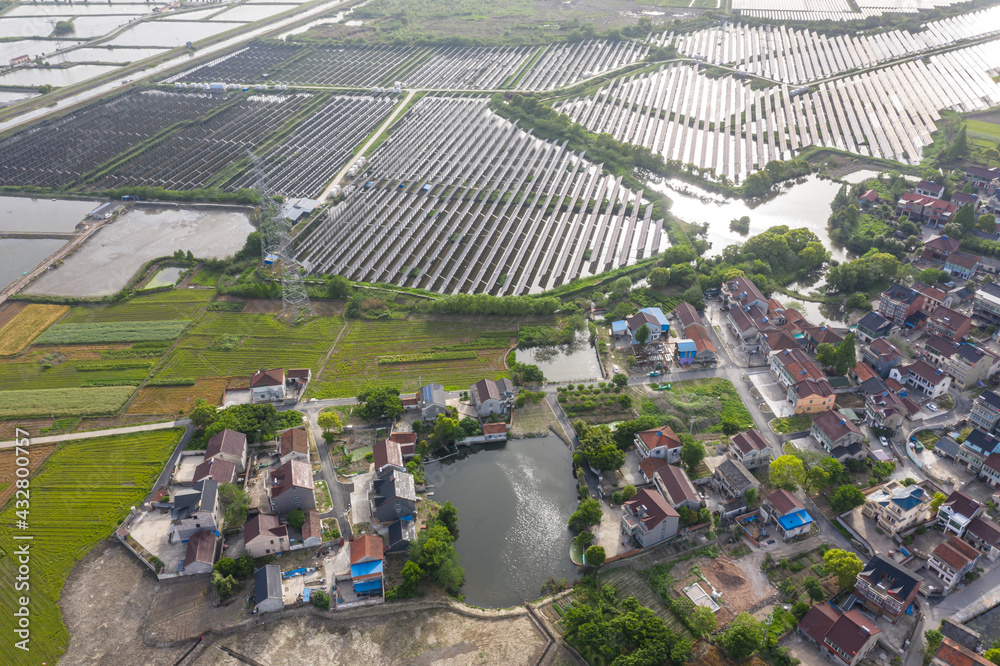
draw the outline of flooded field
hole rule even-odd
[[[92,47],[75,49],[66,53],[55,56],[51,60],[59,62],[90,62],[123,63],[134,62],[160,54],[167,50],[166,48],[121,48]]]
[[[156,21],[141,23],[129,29],[108,43],[114,46],[167,47],[176,47],[185,45],[189,41],[194,42],[232,29],[242,24],[236,23],[210,22],[200,22],[188,20],[185,16],[185,20]]]
[[[62,246],[67,241],[55,239],[0,239],[0,289],[5,287],[31,269]]]
[[[184,209],[153,209],[149,210],[133,210],[99,231],[57,269],[48,272],[25,289],[29,293],[82,297],[110,295],[122,289],[145,262],[153,258],[172,254],[175,250],[192,251],[199,257],[208,258],[229,256],[242,247],[252,227],[246,214],[239,212],[212,212]]]
[[[118,69],[118,67],[111,65],[76,65],[65,68],[57,67],[49,68],[29,68],[17,69],[0,75],[0,85],[33,87],[47,84],[56,87],[66,87]]]
[[[91,200],[60,200],[23,197],[0,196],[0,231],[53,232],[72,232],[78,223],[85,219],[86,215],[98,206],[99,202]]]

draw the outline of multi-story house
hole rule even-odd
[[[828,380],[824,378],[818,380],[807,378],[789,387],[787,393],[787,399],[793,406],[793,412],[797,414],[820,413],[834,409],[836,396]]]
[[[975,188],[984,188],[988,186],[992,180],[1000,176],[1000,168],[990,168],[978,166],[971,166],[966,168],[965,180],[972,183]]]
[[[769,368],[781,386],[786,390],[795,384],[807,379],[819,380],[825,378],[824,373],[811,357],[804,351],[800,349],[789,349],[773,355],[770,360]]]
[[[972,324],[972,319],[945,306],[939,306],[930,316],[926,324],[930,332],[953,342],[959,342],[968,334]]]
[[[938,335],[932,335],[923,343],[922,358],[938,368],[946,371],[950,368],[951,359],[957,351],[958,345],[953,342]]]
[[[643,458],[651,457],[665,460],[671,464],[677,464],[680,460],[682,444],[675,432],[668,425],[660,428],[638,432],[634,439],[637,450]]]
[[[771,448],[758,429],[750,429],[735,435],[731,438],[729,448],[734,457],[738,460],[749,470],[769,463],[771,459]]]
[[[252,557],[259,558],[283,552],[288,552],[290,547],[287,526],[281,524],[277,515],[259,513],[247,521],[243,528],[245,549]]]
[[[390,473],[373,479],[369,500],[372,516],[377,524],[386,524],[402,519],[412,519],[416,512],[416,497],[414,477],[410,473],[394,470]]]
[[[952,537],[936,547],[927,563],[927,567],[938,574],[944,584],[944,593],[950,592],[958,582],[962,581],[966,574],[974,569],[980,555],[979,551],[957,537]]]
[[[690,510],[697,511],[701,508],[701,499],[685,471],[677,466],[667,464],[659,468],[653,475],[654,485],[659,492],[673,508],[679,511],[682,506],[686,507]]]
[[[972,279],[980,267],[980,258],[974,255],[959,251],[952,253],[945,262],[944,266],[944,270],[954,276],[965,280]]]
[[[285,399],[286,378],[284,368],[279,369],[261,370],[253,374],[250,379],[250,399],[252,403],[271,402]]]
[[[911,287],[924,297],[924,303],[921,310],[926,314],[931,315],[939,306],[950,304],[951,299],[945,291],[916,281]]]
[[[985,516],[979,516],[970,523],[963,538],[980,551],[984,553],[991,562],[996,562],[1000,557],[1000,526]]]
[[[985,321],[989,324],[995,325],[1000,324],[1000,284],[994,283],[987,283],[978,289],[974,297],[973,308],[973,312],[974,316]]]
[[[869,364],[882,379],[888,378],[891,370],[902,364],[902,355],[900,351],[886,339],[882,338],[876,338],[867,346],[863,350],[862,357],[865,362]]]
[[[930,666],[991,666],[993,662],[958,642],[950,638],[946,635],[934,656]]]
[[[877,554],[875,554],[856,578],[855,593],[866,608],[880,616],[887,617],[894,624],[907,610],[912,604],[924,579],[911,571]]]
[[[921,180],[915,187],[915,192],[918,194],[940,199],[944,196],[945,190],[945,185],[931,181],[925,181]]]
[[[991,453],[984,461],[978,477],[992,487],[1000,487],[1000,453]]]
[[[382,476],[390,473],[393,471],[405,471],[402,449],[402,445],[396,440],[391,438],[378,440],[373,447],[373,457],[374,471],[376,476]]]
[[[298,427],[287,430],[280,435],[278,449],[280,460],[282,464],[292,459],[304,462],[310,462],[310,458],[308,438],[308,434],[304,427]]]
[[[985,390],[973,402],[970,418],[971,425],[988,433],[994,433],[1000,423],[1000,395],[990,390]]]
[[[245,472],[248,456],[246,435],[232,430],[224,429],[209,439],[206,446],[205,455],[205,460],[219,459],[232,463],[240,473]]]
[[[434,422],[439,414],[447,414],[447,400],[445,391],[442,385],[436,383],[432,383],[422,387],[418,394],[418,407],[421,412],[421,417],[424,422]]]
[[[770,319],[766,312],[755,305],[751,305],[744,308],[733,308],[727,312],[727,323],[730,329],[739,342],[742,349],[749,352],[757,352],[760,348],[760,341],[761,331],[771,329]]]
[[[822,414],[813,421],[810,431],[811,436],[833,456],[842,462],[850,458],[861,460],[865,456],[863,444],[864,436],[858,426],[835,411],[829,411]]]
[[[959,208],[956,204],[932,197],[915,193],[904,193],[897,204],[897,215],[906,215],[908,219],[935,227],[940,227],[952,221]]]
[[[802,329],[807,345],[808,350],[813,353],[816,353],[818,346],[825,343],[835,346],[839,345],[846,338],[846,333],[844,329],[837,329],[824,325],[822,326],[806,326]]]
[[[814,521],[800,500],[787,490],[779,489],[764,499],[761,506],[760,514],[764,521],[775,524],[782,535],[785,541],[799,536],[808,534]]]
[[[970,472],[978,473],[981,469],[984,462],[989,455],[996,452],[1000,452],[1000,440],[994,435],[985,431],[975,428],[961,444],[956,458],[956,462],[964,464]]]
[[[198,531],[208,530],[218,537],[221,523],[221,515],[218,496],[218,482],[207,479],[196,483],[191,487],[178,490],[173,497],[173,507],[169,537],[170,543],[185,542]]]
[[[834,658],[836,663],[843,663],[849,666],[856,666],[867,657],[877,643],[881,631],[877,626],[858,611],[852,610],[844,613],[831,604],[823,603],[813,606],[797,625],[797,631],[818,645],[820,649]]]
[[[892,431],[898,430],[906,419],[910,419],[920,411],[920,407],[907,397],[902,397],[890,391],[886,390],[879,393],[870,394],[865,396],[865,415],[868,423],[874,427]]]
[[[720,292],[720,298],[724,309],[741,309],[751,306],[756,306],[766,315],[769,310],[769,302],[752,281],[747,278],[738,276],[722,284]]]
[[[750,488],[757,490],[760,484],[741,462],[728,458],[715,468],[712,478],[717,488],[727,497],[744,496]]]
[[[312,468],[310,464],[295,460],[290,460],[270,473],[270,503],[273,510],[281,515],[285,515],[296,509],[307,510],[316,508]]]
[[[891,287],[880,294],[878,305],[878,313],[883,317],[893,322],[899,326],[903,326],[908,318],[920,311],[923,304],[923,296],[910,288],[894,283]]]
[[[962,491],[953,491],[939,508],[936,519],[935,525],[948,534],[950,533],[962,538],[971,522],[983,512],[985,506]]]
[[[942,370],[935,367],[926,361],[920,359],[908,366],[902,366],[891,370],[890,377],[901,384],[915,388],[930,398],[936,398],[946,393],[951,386],[951,377]]]
[[[655,545],[675,536],[679,529],[679,514],[658,491],[643,488],[633,498],[622,505],[621,528],[621,536],[634,542],[643,548]]]
[[[956,349],[956,353],[952,356],[949,371],[954,379],[957,386],[963,389],[968,389],[984,381],[996,373],[1000,359],[990,352],[970,344],[962,344]]]
[[[888,338],[895,326],[892,321],[873,311],[868,313],[859,321],[856,329],[857,337],[864,342],[869,342],[877,338]]]
[[[903,486],[900,482],[893,480],[866,497],[866,502],[862,511],[863,515],[875,521],[878,528],[893,536],[923,522],[929,508],[931,500],[930,494],[920,485]]]
[[[944,262],[953,252],[957,251],[961,244],[961,241],[944,235],[939,235],[928,240],[924,243],[923,258],[928,261],[937,261]]]
[[[512,405],[515,397],[514,387],[510,380],[502,377],[500,380],[484,379],[470,386],[469,392],[472,405],[476,408],[479,416],[485,418],[492,414],[506,414]]]

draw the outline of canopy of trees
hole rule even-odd
[[[374,421],[384,418],[394,420],[404,412],[399,396],[399,389],[392,387],[378,387],[368,389],[358,395],[359,406],[354,410],[358,416],[368,421]]]

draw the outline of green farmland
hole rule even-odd
[[[189,322],[182,320],[165,320],[161,321],[112,321],[85,323],[66,323],[53,325],[35,340],[37,344],[53,345],[60,344],[100,344],[147,341],[163,341],[176,339],[183,331]]]
[[[13,390],[0,391],[0,419],[60,417],[81,417],[110,415],[118,412],[135,390],[135,386],[118,386],[114,387]]]
[[[61,445],[30,481],[30,510],[27,516],[28,530],[15,530],[17,508],[13,500],[0,515],[0,578],[9,582],[14,580],[19,562],[13,554],[21,542],[13,540],[14,534],[30,536],[30,590],[17,592],[12,584],[4,585],[0,593],[0,627],[10,647],[14,634],[14,614],[19,596],[30,596],[30,653],[7,647],[4,664],[53,663],[66,650],[68,639],[58,603],[64,583],[76,562],[89,552],[93,546],[110,535],[132,506],[139,504],[148,492],[182,434],[182,428],[147,433],[90,439]]]

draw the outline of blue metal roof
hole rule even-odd
[[[612,333],[622,333],[627,331],[627,322],[623,320],[617,321],[612,321]]]
[[[303,596],[303,602],[308,602],[310,601],[311,593],[311,588],[307,587],[306,586],[303,590],[302,598]]]
[[[919,505],[924,496],[925,492],[921,487],[913,487],[907,496],[893,497],[892,500],[904,510],[909,510]]]
[[[803,509],[797,509],[794,511],[778,518],[778,522],[784,530],[791,530],[806,525],[811,524],[813,520],[810,514]]]
[[[374,580],[354,583],[353,588],[356,593],[377,591],[382,589],[382,579],[376,579]]]
[[[662,327],[668,327],[670,322],[659,307],[651,307],[649,308],[642,308],[640,312],[652,315]]]
[[[678,351],[683,352],[696,352],[697,348],[696,344],[693,340],[689,339],[680,339],[676,342]]]
[[[377,561],[360,563],[351,566],[351,574],[352,578],[361,577],[376,573],[382,573],[383,569],[383,563],[382,559]]]

